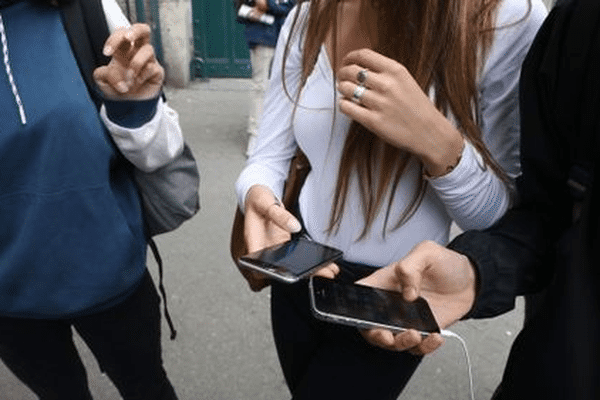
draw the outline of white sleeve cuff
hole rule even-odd
[[[428,178],[429,184],[435,191],[456,223],[463,229],[485,229],[497,221],[506,211],[510,204],[510,190],[504,182],[498,178],[490,167],[486,167],[483,158],[475,148],[467,141],[459,164],[449,173],[440,177]]]
[[[161,98],[158,102],[155,115],[150,121],[138,128],[126,128],[116,124],[109,119],[104,104],[101,108],[100,116],[120,151],[127,159],[139,169],[145,172],[151,172],[168,164],[181,154],[184,147],[184,143],[177,112],[166,105]]]

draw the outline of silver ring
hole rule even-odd
[[[368,70],[366,69],[362,69],[364,70],[360,70],[357,74],[357,80],[360,84],[364,84],[366,82],[368,75]]]
[[[361,84],[362,85],[357,85],[353,92],[352,101],[353,101],[358,104],[359,104],[362,97],[366,91],[367,90],[365,86]]]

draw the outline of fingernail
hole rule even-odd
[[[116,86],[117,90],[122,93],[126,93],[129,89],[129,86],[124,82],[119,82]]]
[[[300,223],[296,220],[294,219],[290,219],[287,224],[288,230],[292,233],[296,233],[301,231],[301,227]]]
[[[113,50],[111,46],[105,46],[103,50],[103,54],[106,56],[110,56],[112,54]]]

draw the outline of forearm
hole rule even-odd
[[[468,231],[460,235],[449,244],[449,248],[465,255],[470,259],[476,269],[478,280],[477,298],[469,317],[476,318],[488,318],[513,310],[516,296],[537,292],[549,282],[553,273],[552,252],[555,236],[554,229],[548,228],[552,223],[545,212],[529,208],[522,207],[510,210],[493,228],[482,231]]]
[[[292,97],[299,85],[301,72],[301,55],[295,42],[291,47],[293,49],[286,60],[285,76],[282,75],[283,52],[290,33],[291,25],[289,21],[283,26],[274,55],[272,73],[268,87],[265,93],[263,109],[255,151],[249,159],[246,166],[238,178],[235,186],[239,206],[243,211],[246,195],[252,186],[258,184],[268,187],[276,197],[280,197],[283,192],[284,183],[289,171],[290,162],[298,147],[293,133],[292,120],[294,106]],[[283,83],[284,78],[286,82],[285,89]]]

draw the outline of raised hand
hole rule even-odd
[[[104,55],[111,57],[109,64],[98,68],[94,71],[94,79],[99,88],[107,98],[115,100],[144,100],[156,97],[160,92],[164,79],[164,69],[156,59],[153,47],[150,43],[150,27],[146,24],[135,24],[131,27],[120,29],[110,35],[105,44],[103,51]]]
[[[403,65],[370,49],[360,49],[347,54],[342,61],[342,67],[337,71],[338,89],[343,96],[340,102],[340,110],[354,120],[358,122],[389,144],[412,153],[421,159],[429,175],[436,176],[445,174],[450,166],[455,166],[460,157],[464,142],[462,135],[436,107]]]

